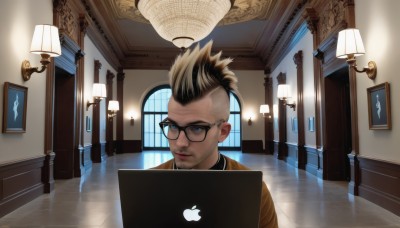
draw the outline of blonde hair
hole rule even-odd
[[[228,64],[232,62],[232,58],[221,59],[222,51],[214,55],[211,55],[212,41],[209,41],[201,50],[198,44],[193,50],[188,50],[177,57],[169,72],[169,78],[173,96],[175,100],[184,105],[194,100],[201,98],[211,91],[221,86],[227,93],[229,99],[229,92],[237,93],[237,78],[233,72],[228,69]]]

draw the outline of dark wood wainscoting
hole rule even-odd
[[[319,156],[318,152],[316,148],[306,147],[305,146],[306,155],[306,159],[305,170],[309,173],[313,174],[313,175],[317,176],[318,166],[319,168]]]
[[[45,156],[39,157],[0,165],[0,187],[1,185],[0,194],[0,217],[1,217],[9,213],[39,196],[45,192],[45,185],[42,181],[42,170],[48,170],[44,167],[45,161]]]
[[[91,159],[91,153],[92,145],[85,145],[83,149],[82,156],[83,167],[85,171],[85,172],[91,168],[93,163]]]
[[[264,153],[263,144],[262,140],[243,140],[242,143],[242,152],[245,153]]]
[[[92,162],[99,163],[100,163],[106,160],[107,159],[106,148],[106,142],[102,142],[104,143],[100,143],[92,144],[91,152],[91,156]]]
[[[142,141],[140,140],[118,140],[116,141],[115,142],[116,152],[117,154],[126,153],[133,153],[142,152]]]
[[[295,167],[298,167],[298,154],[297,145],[293,144],[287,144],[287,157],[284,158],[285,162]]]
[[[288,148],[288,152],[287,157],[284,158],[285,161],[289,164],[297,168],[301,169],[305,169],[305,166],[307,162],[307,157],[306,150],[304,146],[300,146],[295,144],[287,144]]]
[[[358,156],[358,158],[360,169],[360,175],[361,179],[360,184],[358,190],[359,196],[360,196],[400,216],[400,164],[391,163]]]

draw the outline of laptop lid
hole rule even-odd
[[[233,171],[197,170],[119,170],[118,175],[123,224],[125,228],[138,227],[142,228],[179,227],[204,227],[233,228],[237,227],[246,228],[258,227],[262,181],[262,171]]]

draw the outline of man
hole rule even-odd
[[[228,64],[233,60],[229,59],[221,59],[221,52],[212,56],[211,53],[212,41],[205,46],[201,50],[198,45],[193,51],[188,50],[177,58],[169,73],[170,85],[173,92],[168,104],[168,117],[159,124],[162,129],[165,136],[169,139],[170,150],[175,158],[154,168],[157,169],[204,169],[227,170],[249,170],[245,166],[219,153],[218,148],[218,143],[224,141],[228,136],[232,126],[227,122],[230,114],[229,101],[229,92],[237,93],[237,79],[234,73],[227,68]],[[273,202],[269,192],[265,183],[263,182],[261,201],[261,208],[259,226],[261,228],[271,228],[278,227],[277,218]]]

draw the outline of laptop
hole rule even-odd
[[[125,228],[164,228],[197,227],[210,228],[214,227],[223,228],[249,228],[258,227],[262,184],[262,171],[228,171],[206,170],[142,170],[122,169],[118,171],[119,187],[123,224]]]

